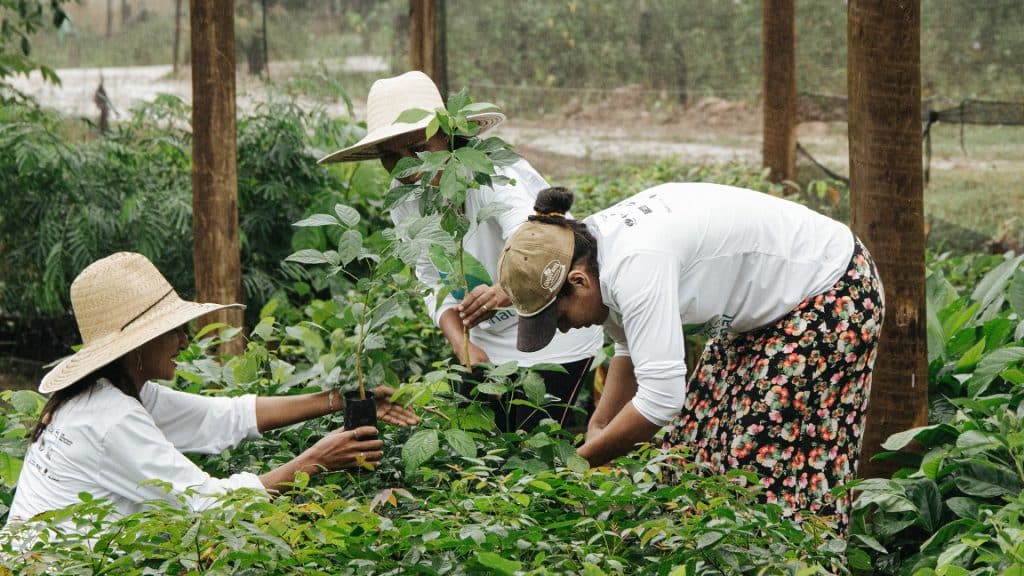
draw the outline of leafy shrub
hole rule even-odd
[[[108,136],[94,139],[72,137],[75,124],[67,124],[56,116],[28,108],[13,107],[0,130],[0,201],[5,206],[0,216],[0,265],[3,271],[0,287],[0,311],[27,318],[65,314],[70,281],[89,263],[116,250],[133,250],[148,255],[185,296],[192,292],[191,161],[188,107],[174,97],[164,96],[133,111],[130,121],[117,125]],[[329,119],[320,111],[306,112],[290,101],[272,98],[238,121],[238,174],[242,259],[246,300],[257,309],[276,291],[308,278],[300,268],[281,262],[298,244],[323,242],[314,235],[294,235],[291,223],[312,210],[355,196],[372,208],[375,195],[383,194],[385,171],[368,164],[330,171],[315,164],[322,150],[357,139],[363,130],[344,118]]]
[[[912,454],[902,452],[884,455],[904,459],[908,466],[891,479],[867,480],[859,485],[860,495],[856,501],[853,528],[865,569],[870,556],[875,574],[1010,574],[1024,570],[1020,546],[1024,486],[1024,313],[1024,256],[1004,257],[1001,263],[987,271],[968,296],[955,288],[937,268],[928,277],[929,425],[893,435],[882,447],[895,452],[915,443],[919,450]],[[961,264],[953,261],[942,268],[960,270]]]

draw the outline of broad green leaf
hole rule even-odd
[[[973,460],[965,465],[958,474],[955,481],[956,487],[968,495],[986,498],[1008,495],[1018,495],[1024,488],[1024,484],[1015,471],[1001,465],[978,460]]]
[[[970,548],[965,544],[961,543],[957,543],[944,550],[939,556],[937,563],[937,568],[941,568],[949,565],[958,560],[966,554],[970,553]]]
[[[722,532],[718,531],[708,531],[701,534],[698,538],[696,544],[696,549],[700,550],[706,548],[713,546],[721,540],[726,535]]]
[[[243,356],[237,356],[232,360],[233,368],[233,374],[235,382],[239,384],[250,383],[256,381],[258,377],[259,362],[254,358]]]
[[[1024,318],[1024,269],[1018,269],[1014,274],[1013,278],[1007,290],[1006,297],[1010,304],[1013,311],[1017,313],[1018,317]]]
[[[343,224],[349,227],[355,226],[360,222],[361,217],[358,211],[352,207],[341,204],[337,204],[335,207],[335,212],[337,215],[339,221]]]
[[[407,473],[411,473],[428,460],[439,450],[439,441],[437,429],[424,429],[416,432],[406,441],[402,448],[402,459],[406,469]]]
[[[333,216],[328,214],[315,214],[293,224],[294,227],[316,227],[332,225],[339,225],[339,220]]]
[[[302,264],[326,264],[330,262],[324,253],[318,250],[312,249],[304,249],[295,252],[287,257],[284,261],[295,262]]]
[[[934,532],[939,526],[941,521],[943,502],[939,489],[935,482],[929,479],[919,479],[905,485],[908,499],[915,503],[917,510],[917,514],[923,527],[929,532]]]
[[[425,118],[429,115],[432,115],[430,111],[423,109],[414,108],[405,110],[395,119],[394,123],[401,123],[414,124]]]
[[[457,92],[449,95],[446,104],[446,109],[450,115],[455,115],[459,114],[466,115],[464,108],[471,104],[471,100],[469,96],[468,89],[464,87]]]
[[[527,398],[535,405],[540,406],[544,401],[546,393],[546,388],[545,381],[538,373],[530,371],[522,378],[521,383],[523,391]]]
[[[973,376],[968,382],[969,397],[974,398],[984,393],[993,380],[1003,371],[1024,359],[1024,347],[1005,347],[994,351],[983,357],[978,364]]]
[[[33,390],[18,390],[11,393],[8,401],[11,405],[18,413],[36,417],[41,413],[46,402],[46,398]]]
[[[455,452],[464,457],[471,458],[475,457],[477,453],[476,445],[472,438],[464,431],[457,429],[449,429],[444,432],[445,439]]]
[[[1005,300],[1005,290],[1008,282],[1024,260],[1024,253],[1013,258],[1009,258],[984,276],[979,282],[972,293],[971,298],[980,305],[976,318],[986,320],[994,315]]]
[[[0,480],[5,485],[11,487],[15,486],[19,477],[23,462],[22,460],[0,451]]]
[[[477,214],[477,224],[484,222],[489,219],[502,214],[510,210],[513,206],[500,202],[491,202],[484,206]]]
[[[955,514],[961,518],[970,519],[972,520],[977,519],[980,506],[980,502],[974,498],[957,496],[958,497],[952,497],[946,500],[946,504],[950,509]]]
[[[506,377],[516,373],[518,366],[518,361],[509,361],[488,370],[487,371],[487,376],[494,378]]]
[[[475,558],[481,565],[503,576],[514,576],[516,572],[520,570],[522,565],[520,561],[508,560],[493,552],[486,551],[476,552]]]
[[[881,446],[886,450],[897,451],[903,449],[920,435],[924,435],[931,431],[941,432],[945,432],[955,437],[957,433],[956,429],[946,424],[938,424],[934,425],[918,427],[891,435]]]
[[[361,233],[358,230],[350,229],[344,232],[339,239],[338,246],[338,253],[339,263],[342,267],[347,265],[361,254],[363,249],[363,241]]]
[[[458,149],[454,153],[455,157],[464,165],[475,172],[490,173],[494,171],[494,166],[488,157],[482,152],[474,148],[466,146]]]
[[[957,364],[957,369],[961,371],[969,371],[975,367],[981,358],[986,346],[986,339],[984,338],[976,342],[960,359]]]

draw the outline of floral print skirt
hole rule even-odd
[[[832,490],[854,478],[860,455],[860,443],[884,308],[882,286],[869,253],[858,240],[848,270],[828,291],[804,300],[793,311],[773,324],[744,333],[719,335],[709,341],[690,380],[684,409],[666,429],[663,447],[684,446],[702,471],[716,475],[739,467],[759,474],[763,499],[780,505],[786,514],[799,522],[802,512],[834,517],[836,526],[844,530],[848,522],[848,493],[832,494]]]

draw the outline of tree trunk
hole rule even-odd
[[[410,64],[412,69],[423,71],[434,80],[443,98],[447,98],[448,91],[445,37],[445,4],[444,0],[410,0]]]
[[[182,6],[183,0],[175,0],[175,27],[173,47],[173,70],[176,75],[179,68],[180,48],[180,44],[182,33]]]
[[[797,116],[795,6],[795,0],[764,0],[762,5],[763,27],[762,31],[763,49],[763,165],[770,170],[769,178],[774,182],[785,180],[795,180],[796,174],[795,160],[796,152],[796,122]]]
[[[112,36],[113,24],[113,0],[107,0],[106,28],[105,34],[108,39]]]
[[[193,232],[196,299],[203,302],[227,303],[242,302],[237,184],[236,147],[235,62],[233,20],[233,2],[190,0],[193,103]],[[235,326],[242,326],[243,316],[241,310],[226,310],[209,315],[205,320],[223,322]],[[222,353],[238,353],[242,351],[242,340],[237,338],[222,348]]]
[[[885,287],[885,322],[881,335],[863,441],[863,453],[859,472],[862,477],[890,476],[897,466],[893,461],[869,462],[890,434],[926,424],[928,392],[926,335],[920,59],[920,0],[850,0],[848,8],[848,71],[850,178],[852,227],[873,254]]]

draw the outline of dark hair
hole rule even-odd
[[[52,393],[42,410],[40,417],[31,435],[31,441],[35,442],[43,433],[57,411],[70,400],[91,389],[98,379],[103,378],[108,380],[123,393],[141,402],[137,389],[129,376],[121,365],[118,359],[96,370],[67,387]]]
[[[534,205],[535,214],[528,217],[530,221],[538,222],[566,227],[572,230],[574,238],[574,248],[572,258],[572,265],[582,262],[591,273],[599,276],[599,271],[597,259],[597,241],[582,222],[566,217],[574,201],[574,193],[570,190],[563,187],[549,187],[540,191]]]

